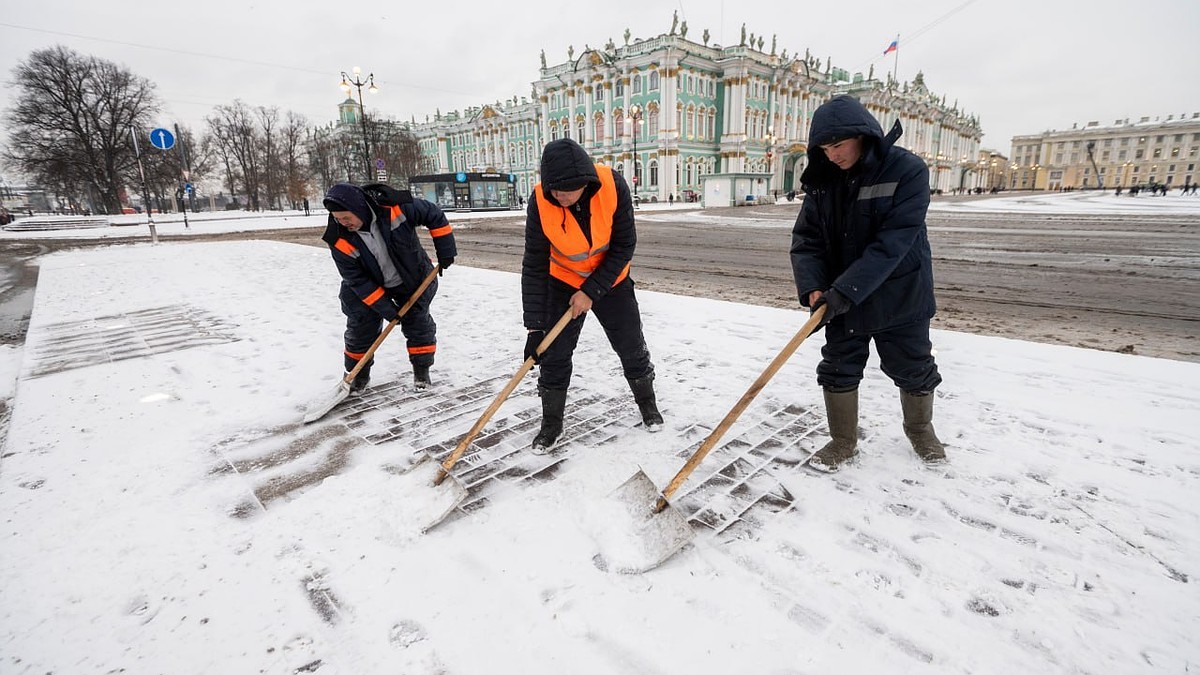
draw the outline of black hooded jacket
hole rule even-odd
[[[355,200],[354,210],[369,208],[373,217],[370,222],[364,221],[363,229],[373,229],[382,240],[403,282],[400,288],[402,293],[412,293],[433,269],[433,264],[418,237],[416,226],[422,226],[431,229],[448,227],[449,223],[444,213],[433,203],[423,200],[408,200],[397,205],[400,212],[394,220],[389,210],[363,194],[357,186],[339,185],[347,194],[361,198],[361,207]],[[357,297],[365,302],[384,285],[384,276],[378,261],[358,233],[352,232],[340,224],[330,215],[322,238],[328,245],[344,285],[349,286]],[[454,258],[457,253],[453,234],[432,238],[438,258]],[[375,302],[371,305],[386,321],[396,318],[396,308],[387,302]],[[438,289],[436,278],[422,295],[422,301],[429,303]]]
[[[800,178],[807,194],[794,227],[790,254],[795,281],[801,304],[807,307],[809,292],[834,288],[851,301],[851,310],[833,321],[844,321],[848,331],[870,333],[933,317],[936,310],[931,255],[925,222],[929,200],[928,170],[923,159],[894,144],[903,132],[898,120],[886,137],[873,115],[854,98],[843,94],[822,105],[814,115],[808,149],[809,165]],[[846,172],[828,160],[820,146],[857,134],[864,138],[864,152],[858,163]]]
[[[563,283],[550,276],[550,242],[543,231],[543,221],[553,224],[565,224],[565,210],[553,197],[551,189],[578,189],[579,184],[587,185],[582,196],[570,209],[590,242],[590,200],[600,187],[600,181],[592,160],[578,143],[570,139],[558,139],[546,145],[543,151],[540,168],[542,182],[534,187],[535,193],[528,201],[522,276],[523,322],[527,329],[547,329],[558,317],[549,317],[548,292],[550,283]],[[581,290],[594,301],[604,297],[633,256],[636,245],[633,205],[628,187],[621,175],[614,171],[613,177],[617,194],[617,205],[613,220],[610,245],[601,264],[582,285]],[[557,206],[553,213],[539,213],[536,193],[539,189],[548,202]]]

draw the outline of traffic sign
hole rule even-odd
[[[380,158],[375,160],[375,167],[378,171],[386,168],[385,160]]]
[[[175,140],[174,135],[168,130],[164,128],[155,128],[150,133],[150,141],[153,146],[162,150],[168,150],[173,147]]]

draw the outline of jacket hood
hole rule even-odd
[[[567,138],[552,141],[546,145],[543,151],[540,164],[541,181],[545,196],[552,199],[549,190],[573,190],[589,186],[600,186],[600,181],[592,159],[578,143]]]
[[[859,136],[864,137],[864,158],[859,161],[872,162],[871,155],[883,156],[902,134],[902,128],[898,120],[889,133],[885,136],[880,123],[858,100],[849,95],[839,95],[818,107],[814,114],[810,130],[808,148],[809,166],[802,177],[802,182],[811,182],[828,176],[839,170],[828,158],[820,146],[829,144],[848,137]]]
[[[347,183],[340,183],[332,186],[325,195],[323,203],[328,211],[349,211],[359,218],[367,227],[373,222],[373,212],[366,195],[360,187]]]

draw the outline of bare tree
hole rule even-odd
[[[307,122],[303,116],[289,111],[280,130],[280,156],[283,164],[284,190],[291,207],[296,208],[309,192],[310,181],[308,177],[308,171],[304,164],[303,147]]]
[[[382,159],[388,171],[388,180],[392,185],[401,186],[407,185],[409,177],[420,173],[420,149],[416,137],[410,132],[405,124],[393,120],[368,117],[368,127],[376,157]]]
[[[260,126],[261,136],[260,162],[264,200],[267,208],[281,209],[280,196],[284,180],[279,153],[277,133],[277,128],[279,124],[279,108],[273,107],[259,106],[256,110],[256,115]]]
[[[235,176],[233,169],[237,168],[250,209],[259,211],[261,199],[261,168],[260,146],[261,137],[251,117],[251,112],[244,102],[236,99],[233,104],[216,106],[213,115],[206,118],[211,136],[212,147],[225,158],[227,175],[230,183],[231,193],[235,192],[232,184]]]
[[[318,191],[323,194],[339,179],[337,148],[337,142],[334,138],[331,129],[316,127],[308,130],[306,149],[310,171],[317,184]]]
[[[78,53],[62,46],[33,51],[27,59],[12,70],[16,104],[6,111],[4,124],[12,141],[4,154],[6,161],[18,170],[38,182],[60,187],[70,199],[85,198],[92,202],[92,208],[119,214],[124,187],[137,170],[130,132],[144,133],[159,110],[153,83],[114,63]]]

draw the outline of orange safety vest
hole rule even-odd
[[[550,275],[574,288],[579,289],[584,282],[603,262],[611,240],[613,220],[617,205],[617,194],[611,168],[603,165],[595,165],[602,186],[592,197],[589,203],[591,246],[570,210],[550,202],[543,193],[542,184],[538,184],[534,190],[543,231],[550,242]],[[631,266],[627,263],[614,282],[613,287],[626,278]],[[560,211],[565,219],[562,225],[551,221],[558,220],[549,215]]]

